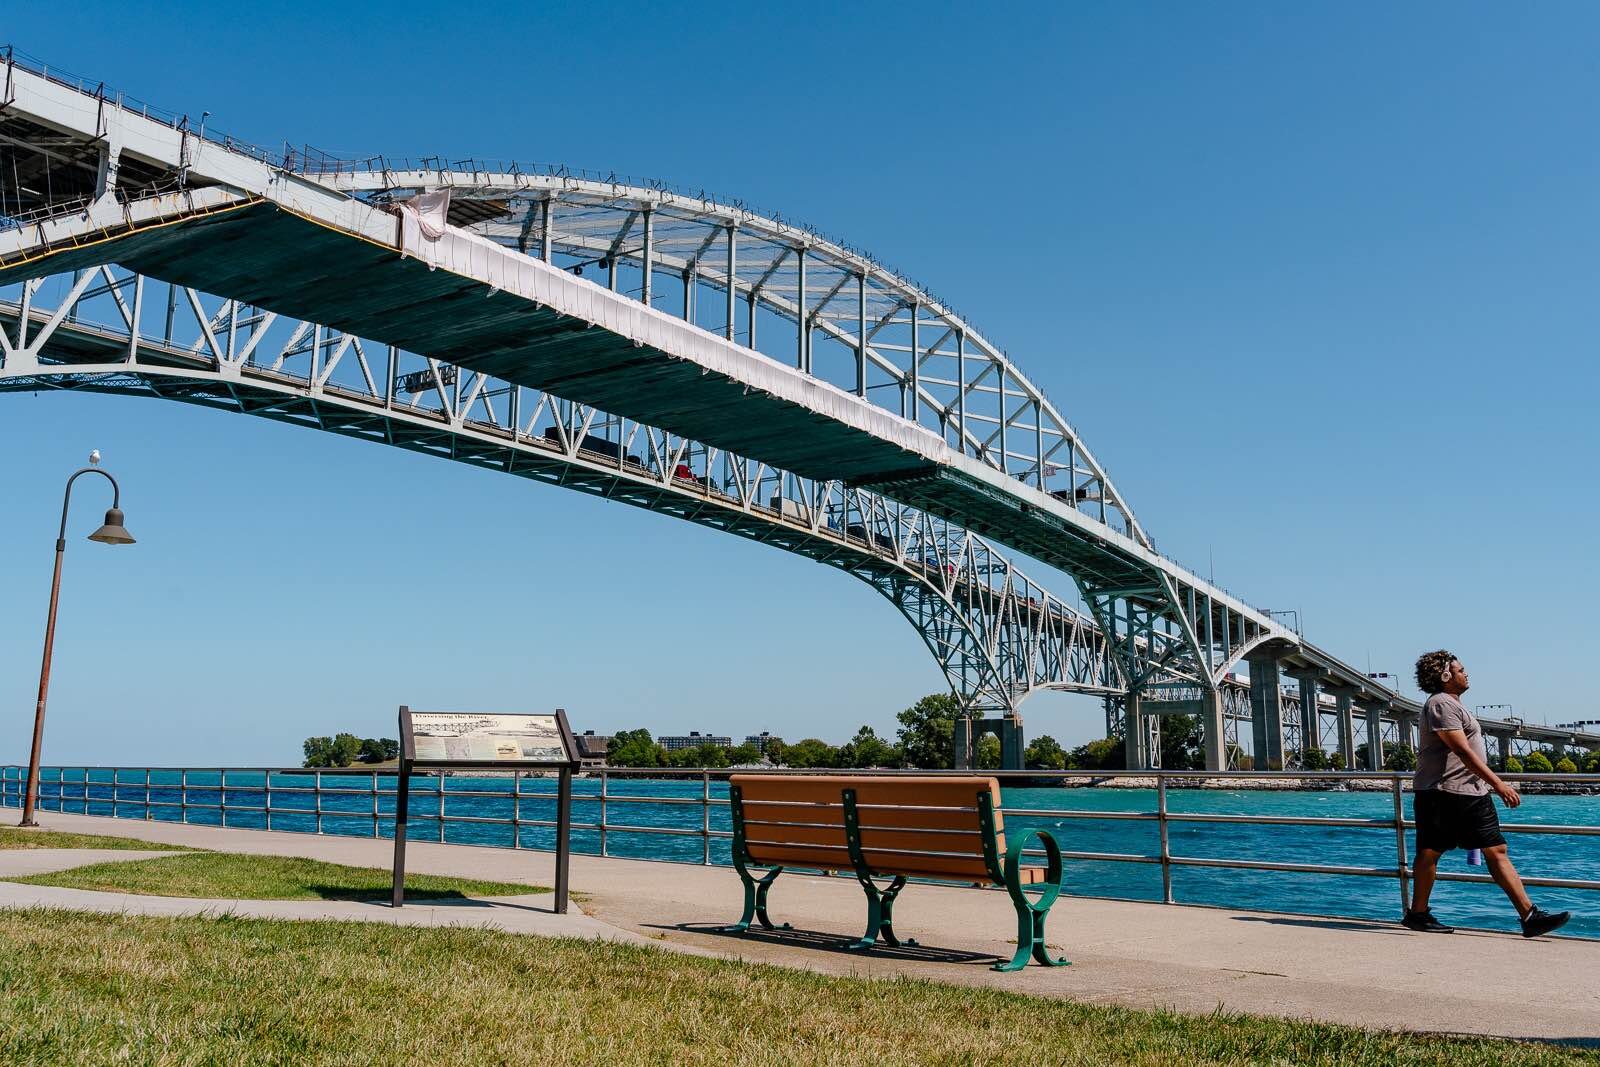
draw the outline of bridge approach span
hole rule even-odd
[[[1025,376],[948,307],[873,261],[816,234],[711,198],[560,173],[335,165],[307,154],[267,154],[132,108],[127,101],[7,59],[0,125],[13,162],[58,178],[46,195],[18,179],[3,208],[17,224],[0,234],[0,284],[119,264],[130,271],[404,350],[487,379],[541,392],[805,478],[867,492],[1028,553],[1070,575],[1114,659],[1127,715],[1181,687],[1197,690],[1206,725],[1208,764],[1223,763],[1222,684],[1242,660],[1262,679],[1287,669],[1310,686],[1345,691],[1401,717],[1417,706],[1157,552],[1094,457]],[[1257,763],[1282,765],[1282,706],[1276,685],[1256,685],[1252,706]],[[793,367],[753,347],[760,324],[793,319],[796,339]],[[665,271],[683,278],[682,314],[658,308],[655,279]],[[721,286],[728,315],[718,330],[702,327],[700,293]],[[38,371],[39,349],[6,344],[6,376]],[[820,362],[829,342],[846,351],[851,373],[843,385],[827,379]],[[605,287],[576,275],[586,264],[607,274]],[[26,284],[15,320],[31,321]],[[639,283],[623,293],[618,278],[631,268]],[[314,366],[307,389],[326,389]]]

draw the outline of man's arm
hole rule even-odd
[[[1464,765],[1478,777],[1487,783],[1509,809],[1520,805],[1520,795],[1515,786],[1502,780],[1485,762],[1472,747],[1463,730],[1436,730],[1436,736],[1459,757]]]

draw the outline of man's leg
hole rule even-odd
[[[1423,912],[1429,909],[1429,900],[1435,880],[1436,869],[1443,852],[1420,847],[1412,868],[1412,900],[1411,911],[1416,912]]]
[[[1507,845],[1499,844],[1482,850],[1492,877],[1496,884],[1502,889],[1516,909],[1520,918],[1525,917],[1533,910],[1533,905],[1526,892],[1517,871],[1509,857]],[[1430,870],[1430,884],[1433,876]]]

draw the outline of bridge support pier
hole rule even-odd
[[[1382,712],[1388,708],[1387,701],[1359,700],[1358,704],[1365,716],[1365,726],[1367,753],[1364,770],[1373,771],[1381,770],[1384,762],[1382,735]]]
[[[1354,690],[1348,687],[1331,685],[1325,687],[1336,699],[1337,744],[1338,754],[1342,761],[1342,768],[1346,770],[1354,770],[1355,748],[1353,714]]]
[[[1127,695],[1124,699],[1125,767],[1130,770],[1144,769],[1151,766],[1151,717],[1144,712],[1142,694],[1135,692]]]
[[[1228,771],[1228,756],[1222,697],[1220,689],[1212,688],[1201,692],[1201,719],[1206,771]]]
[[[1254,747],[1254,770],[1282,770],[1284,765],[1282,714],[1283,708],[1279,661],[1276,655],[1264,654],[1249,657],[1251,715]]]
[[[1020,716],[1011,714],[995,718],[958,717],[954,722],[952,734],[954,767],[958,770],[977,770],[977,745],[982,736],[993,733],[1000,741],[1001,751],[1000,770],[1024,770],[1025,736]]]
[[[1415,751],[1417,744],[1416,729],[1417,717],[1414,713],[1402,711],[1396,711],[1397,729],[1397,744],[1405,746]]]
[[[1305,752],[1314,749],[1321,750],[1321,739],[1319,709],[1319,672],[1312,670],[1295,670],[1287,673],[1299,683],[1301,737],[1300,764],[1304,766]]]

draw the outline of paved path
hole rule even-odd
[[[555,917],[537,897],[511,917],[508,905],[407,907],[397,914],[379,905],[308,902],[201,902],[102,894],[42,898],[41,887],[0,885],[0,904],[40,903],[105,910],[192,914],[208,909],[275,917],[483,923],[524,932],[653,941],[665,947],[858,976],[908,975],[1080,1000],[1208,1013],[1217,1008],[1397,1029],[1421,1029],[1600,1043],[1600,943],[1575,939],[1533,940],[1495,933],[1415,934],[1385,923],[1063,897],[1050,916],[1049,941],[1074,960],[1074,966],[998,975],[987,966],[1013,951],[1014,914],[1004,893],[923,885],[908,887],[896,909],[897,930],[926,947],[858,954],[841,949],[864,925],[864,899],[853,879],[782,875],[771,895],[774,918],[793,923],[796,931],[734,938],[715,929],[738,915],[741,896],[737,876],[729,869],[573,856],[572,886],[587,916]],[[40,813],[45,827],[244,852],[289,855],[386,867],[393,848],[389,841],[153,823]],[[551,884],[554,858],[548,853],[414,842],[407,847],[409,870]]]

